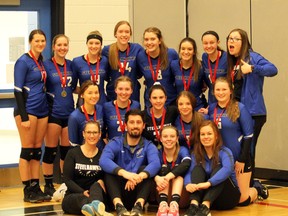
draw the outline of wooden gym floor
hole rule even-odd
[[[258,201],[250,206],[244,207],[236,207],[235,209],[227,211],[218,211],[212,210],[212,216],[226,216],[230,215],[237,216],[269,216],[273,215],[282,216],[288,216],[288,183],[267,181],[261,181],[268,186],[270,195],[268,199],[263,201]],[[23,202],[23,191],[22,187],[14,187],[12,188],[1,188],[0,197],[0,216],[32,216],[65,215],[61,208],[61,203],[53,201],[49,202],[44,202],[39,204],[35,204],[27,203]],[[144,213],[144,215],[151,216],[156,214],[157,208],[148,208],[148,211]],[[181,210],[181,214],[185,212],[185,210]]]

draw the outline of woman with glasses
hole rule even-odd
[[[241,29],[233,29],[229,34],[227,38],[227,50],[228,72],[227,77],[231,80],[234,87],[234,92],[235,98],[246,106],[254,121],[254,126],[252,146],[251,150],[252,158],[252,180],[249,186],[252,186],[255,166],[255,153],[257,141],[262,128],[266,121],[267,115],[264,101],[263,92],[264,77],[271,77],[276,75],[278,71],[274,64],[270,62],[261,55],[253,51],[248,38],[247,32]],[[259,181],[255,181],[256,186],[259,186]],[[267,195],[262,198],[268,198],[268,193]]]
[[[217,78],[221,76],[226,76],[227,74],[227,53],[219,47],[220,42],[219,35],[214,31],[207,31],[203,33],[202,38],[201,38],[204,51],[203,55],[202,56],[202,65],[204,72],[204,76],[205,82],[209,89],[208,96],[208,103],[210,104],[214,102],[216,102],[215,98],[213,94],[213,85],[216,79]]]
[[[101,137],[101,130],[99,122],[92,120],[90,120],[85,123],[82,134],[84,141],[82,145],[74,148],[69,151],[65,159],[64,168],[64,181],[67,187],[66,193],[62,202],[62,207],[65,213],[72,214],[81,214],[88,216],[103,215],[112,216],[112,214],[105,212],[105,207],[104,203],[106,195],[106,191],[103,179],[103,171],[99,164],[99,161],[102,151],[97,148],[97,144]]]

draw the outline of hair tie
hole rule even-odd
[[[86,43],[91,39],[98,39],[101,43],[102,45],[102,40],[103,40],[101,36],[100,35],[92,34],[90,35],[88,35],[87,38]]]

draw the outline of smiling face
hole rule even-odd
[[[94,123],[87,123],[83,132],[83,136],[85,141],[85,144],[92,145],[96,145],[99,140],[101,136],[101,132],[98,124]]]
[[[240,54],[242,43],[242,39],[240,33],[237,31],[233,31],[235,32],[231,32],[227,39],[227,47],[230,55],[232,55],[236,57],[238,57]]]
[[[219,104],[223,105],[227,105],[231,97],[232,91],[229,87],[229,85],[227,81],[221,80],[216,80],[214,88],[214,94]]]
[[[205,149],[212,149],[216,142],[217,137],[213,129],[210,125],[206,125],[208,126],[204,126],[200,128],[200,141],[202,145],[203,145]]]
[[[154,89],[151,94],[149,99],[152,106],[155,110],[162,110],[164,107],[167,97],[164,92],[160,89]]]
[[[115,36],[117,40],[117,43],[121,45],[127,45],[130,39],[131,35],[131,29],[129,25],[127,24],[124,24],[120,25],[117,29],[115,33]]]
[[[34,54],[38,54],[43,53],[41,52],[45,49],[46,45],[46,39],[44,35],[36,33],[35,35],[34,33],[32,40],[30,42],[30,47],[32,51]]]
[[[186,117],[191,116],[192,118],[192,114],[193,108],[189,98],[185,96],[180,96],[178,99],[178,104],[177,102],[178,109],[180,113],[181,116],[188,116]]]
[[[143,130],[145,127],[145,125],[141,116],[139,115],[129,115],[128,119],[126,123],[126,127],[128,136],[132,138],[140,138],[141,135]]]
[[[189,61],[192,60],[192,59],[195,54],[193,45],[189,42],[187,41],[185,41],[181,44],[180,49],[180,54],[179,52],[181,60],[185,61]]]
[[[145,32],[144,35],[144,39],[143,37],[144,43],[143,41],[144,45],[144,46],[148,52],[148,53],[152,54],[157,53],[159,53],[160,49],[160,46],[161,42],[157,35],[153,32]]]
[[[93,39],[89,39],[86,44],[88,49],[89,54],[93,55],[97,55],[99,56],[101,52],[102,46],[101,41],[99,39],[91,38]]]
[[[84,101],[84,104],[89,105],[95,105],[98,101],[100,96],[99,91],[99,89],[97,85],[89,85],[82,95],[81,95]]]
[[[175,149],[177,144],[178,139],[177,130],[176,132],[175,128],[169,127],[168,128],[164,128],[161,132],[161,136],[160,139],[165,149]]]
[[[204,35],[202,39],[202,43],[204,51],[209,55],[213,55],[214,54],[218,51],[217,49],[220,42],[215,36],[211,34],[206,34],[208,35]]]
[[[116,89],[115,87],[115,92],[117,95],[117,99],[121,101],[122,102],[127,102],[129,99],[133,91],[132,88],[131,83],[128,81],[119,81],[117,84]]]
[[[67,38],[63,36],[62,36],[58,38],[57,38],[52,48],[54,52],[54,56],[57,57],[61,58],[65,58],[65,57],[69,50],[69,42]]]

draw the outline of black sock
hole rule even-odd
[[[46,186],[53,186],[53,174],[51,175],[44,175],[45,182]]]
[[[26,186],[24,187],[29,187],[30,185],[30,180],[26,180],[28,181],[22,181],[22,183]]]
[[[178,194],[173,194],[172,197],[171,202],[174,201],[176,201],[179,205],[180,199],[180,195]]]
[[[159,196],[159,202],[161,203],[163,201],[167,202],[168,200],[168,195],[164,194],[165,193],[160,193]]]

